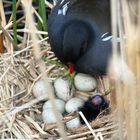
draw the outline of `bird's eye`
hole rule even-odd
[[[81,45],[80,52],[80,56],[86,52],[87,46],[87,41],[83,41]]]

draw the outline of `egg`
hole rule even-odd
[[[43,122],[50,124],[52,123],[56,123],[57,120],[55,115],[52,109],[53,108],[47,108],[49,109],[44,109],[42,113],[42,116]],[[62,121],[63,117],[62,115],[59,111],[58,113],[59,117]]]
[[[74,91],[74,87],[70,88],[70,83],[68,79],[64,78],[59,78],[57,79],[56,79],[54,83],[54,87],[56,92],[57,97],[65,101],[69,100],[73,95]]]
[[[79,117],[77,117],[71,120],[66,123],[66,127],[69,129],[77,128],[81,125]]]
[[[56,108],[59,112],[63,114],[65,111],[65,102],[63,100],[59,99],[55,99],[54,101],[55,101]],[[43,106],[43,110],[50,108],[52,108],[52,105],[50,100],[49,100],[45,102]]]
[[[39,80],[34,85],[32,90],[33,91],[33,94],[37,99],[41,99],[42,98],[43,100],[47,100],[48,99],[48,93],[47,92],[48,92],[45,86],[45,83],[44,80]],[[51,85],[53,90],[53,86]],[[54,89],[53,92],[54,92]],[[51,84],[51,83],[50,83]]]
[[[74,81],[74,82],[76,89],[77,89],[84,92],[89,92],[94,90],[97,86],[97,82],[95,78],[87,74],[79,73],[75,76]]]
[[[75,97],[73,98],[72,98],[68,101],[67,102],[65,106],[65,109],[67,113],[70,113],[78,110],[78,108],[84,104],[84,100],[80,98]]]

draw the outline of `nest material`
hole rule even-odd
[[[54,56],[47,41],[48,37],[44,38],[45,39],[40,38],[40,40],[34,43],[29,38],[31,37],[25,36],[28,31],[20,29],[25,34],[22,38],[22,45],[18,44],[18,50],[20,51],[15,51],[11,54],[7,53],[3,53],[0,57],[0,118],[1,116],[0,123],[0,138],[3,139],[45,139],[54,140],[61,139],[60,133],[56,124],[44,124],[41,117],[43,102],[36,99],[32,94],[32,90],[33,86],[37,80],[41,78],[41,73],[39,67],[39,62],[37,62],[32,54],[32,47],[36,45],[36,44],[40,44],[41,52],[38,52],[44,61],[46,66],[46,72],[50,81],[54,80],[55,78],[63,75],[65,70],[64,66],[61,65]],[[113,140],[117,139],[116,132],[117,126],[114,120],[115,112],[113,112],[108,115],[104,116],[100,116],[95,120],[90,123],[90,125],[93,129],[94,133],[95,133],[99,140]],[[70,139],[81,140],[91,139],[92,140],[94,139],[93,133],[87,125],[82,125],[78,128],[70,129],[72,130],[65,129],[67,137]],[[73,118],[77,117],[78,113],[74,112],[74,113],[64,116],[63,122],[65,123]],[[11,49],[5,44],[5,46],[10,53]],[[25,19],[23,16],[17,23]],[[9,23],[7,27],[11,26],[13,24]],[[40,30],[35,32],[41,34]],[[76,95],[81,97],[81,93]],[[83,97],[87,98],[87,95]],[[28,21],[30,24],[32,23]]]
[[[5,138],[28,139],[60,139],[60,134],[57,128],[57,124],[52,124],[48,125],[43,123],[41,116],[43,102],[36,100],[32,94],[32,88],[34,84],[41,76],[39,73],[37,62],[33,59],[31,55],[30,50],[26,50],[26,52],[19,53],[19,55],[15,55],[5,54],[1,55],[0,70],[0,98],[1,96],[0,105],[0,113],[1,117],[0,124],[0,136],[3,140]],[[107,139],[107,138],[111,139],[115,133],[117,127],[113,120],[113,114],[109,114],[111,115],[103,116],[98,118],[89,124],[95,129],[93,129],[100,138]],[[57,77],[63,74],[64,68],[55,64],[52,65],[49,60],[55,60],[53,53],[49,49],[48,44],[42,51],[42,58],[46,58],[46,68],[47,66],[46,72],[49,73],[49,80],[53,80]],[[93,139],[93,135],[86,125],[82,125],[78,128],[67,130],[66,128],[67,137],[71,139],[83,140],[84,139]],[[64,123],[76,117],[78,113],[69,114],[63,118]],[[43,53],[47,51],[49,53]],[[28,58],[27,56],[28,53]]]

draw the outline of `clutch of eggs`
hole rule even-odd
[[[87,74],[78,73],[75,77],[74,80],[74,86],[70,87],[70,80],[67,78],[60,77],[54,81],[54,85],[51,84],[52,88],[54,88],[54,90],[53,94],[57,95],[54,101],[56,108],[57,112],[58,111],[57,115],[58,114],[60,119],[63,119],[63,115],[65,112],[70,113],[74,111],[76,111],[83,105],[85,101],[83,99],[76,97],[72,97],[74,96],[75,88],[79,90],[80,91],[88,92],[92,91],[97,88],[97,83],[95,78]],[[38,80],[34,85],[32,90],[35,97],[39,99],[42,98],[46,101],[43,106],[42,118],[44,122],[48,123],[48,124],[52,123],[56,123],[57,120],[53,111],[53,107],[50,100],[48,100],[49,98],[47,90],[45,86],[45,82],[42,80]],[[70,129],[75,127],[79,127],[80,123],[79,117],[76,118],[66,123],[66,127]]]

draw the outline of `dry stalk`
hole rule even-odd
[[[47,78],[47,74],[45,73],[44,73],[46,68],[45,65],[45,64],[41,59],[40,54],[39,56],[40,50],[39,46],[37,42],[38,38],[35,33],[36,32],[33,32],[37,30],[34,24],[34,21],[30,10],[31,8],[32,1],[30,1],[30,2],[26,0],[26,1],[23,2],[22,0],[25,9],[26,17],[26,21],[28,26],[32,33],[31,32],[31,37],[33,41],[33,46],[34,44],[33,48],[35,57],[38,62],[38,64],[40,68],[40,70],[43,76],[41,77],[44,79],[46,86],[46,90],[48,90],[48,94],[52,102],[52,103],[54,110],[55,115],[56,115],[58,127],[60,131],[60,136],[61,134],[62,138],[66,140],[67,138],[65,132],[64,127],[59,117],[58,113],[56,109],[56,106],[54,100],[53,90]]]
[[[132,13],[132,7],[130,9],[129,4],[130,6],[133,1],[128,1],[124,0],[116,1],[112,0],[112,24],[113,38],[114,36],[113,43],[113,56],[114,62],[116,66],[114,73],[117,99],[118,116],[119,130],[118,135],[119,133],[119,139],[122,140],[126,138],[129,140],[138,140],[140,136],[139,137],[138,130],[138,125],[139,119],[138,121],[139,116],[138,116],[137,111],[137,109],[139,113],[139,109],[140,103],[138,99],[140,90],[139,85],[139,80],[140,70],[139,66],[140,58],[139,52],[140,48],[140,44],[139,40],[140,34],[139,30],[140,28],[140,24],[137,23],[139,15],[135,14]],[[120,45],[121,49],[121,54],[118,58],[117,50],[116,49],[118,45],[115,39],[118,35],[121,39],[121,41]],[[124,121],[126,121],[125,128],[127,135],[128,136],[124,137],[123,124]],[[138,1],[134,1],[135,8],[133,6],[133,11],[136,11],[137,14],[137,9]],[[119,35],[117,34],[117,30],[119,31]]]

